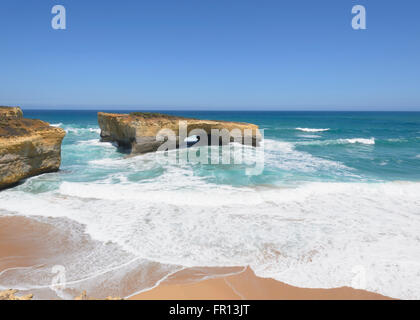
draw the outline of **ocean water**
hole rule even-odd
[[[51,256],[44,264],[22,269],[16,268],[0,272],[0,289],[12,287],[39,293],[40,297],[70,297],[84,289],[97,298],[109,295],[127,296],[152,287],[178,270],[190,267],[251,266],[257,275],[271,278],[301,287],[327,288],[345,286],[360,288],[397,298],[420,299],[420,113],[376,112],[231,112],[171,111],[167,113],[196,118],[240,121],[258,124],[264,131],[264,141],[258,150],[264,155],[264,168],[261,174],[251,176],[246,172],[253,164],[209,164],[164,162],[164,153],[153,153],[130,158],[113,144],[99,142],[99,130],[95,111],[43,111],[25,110],[25,117],[45,120],[66,130],[67,134],[63,142],[61,171],[28,179],[17,187],[0,192],[0,215],[27,217],[41,223],[55,226],[54,232],[45,232],[45,241],[52,246]],[[64,266],[67,283],[66,288],[50,289],[52,267]],[[244,148],[244,159],[250,159],[257,152],[252,148]],[[207,147],[194,147],[183,152]]]

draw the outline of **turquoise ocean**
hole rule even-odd
[[[261,174],[249,175],[245,172],[252,164],[220,164],[176,163],[160,161],[161,153],[129,157],[112,143],[101,143],[96,111],[24,110],[25,117],[41,119],[67,131],[62,148],[62,165],[60,171],[31,178],[14,188],[0,192],[0,216],[22,216],[52,227],[42,235],[52,248],[42,264],[24,268],[15,268],[0,272],[0,289],[11,287],[36,293],[43,298],[59,297],[68,298],[84,289],[96,297],[112,295],[126,297],[155,286],[172,274],[185,268],[249,266],[261,277],[269,277],[300,287],[328,288],[346,286],[360,288],[397,298],[420,299],[420,113],[412,112],[256,112],[162,111],[171,114],[204,119],[227,120],[255,123],[263,129],[264,139],[259,150],[264,154],[264,168]],[[49,288],[55,265],[65,267],[66,288]],[[251,158],[255,150],[244,148],[244,159]]]

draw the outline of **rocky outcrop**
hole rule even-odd
[[[0,120],[20,119],[23,117],[23,113],[21,109],[18,107],[0,107]]]
[[[53,127],[41,120],[28,119],[22,118],[22,112],[20,108],[0,107],[0,189],[11,186],[23,179],[44,173],[58,171],[61,161],[61,143],[65,135],[65,131],[60,128]]]
[[[98,122],[101,129],[101,137],[102,141],[111,142],[117,142],[119,146],[129,148],[132,154],[138,154],[156,151],[156,150],[169,139],[157,139],[158,135],[164,129],[168,129],[175,134],[170,139],[175,139],[175,146],[180,147],[187,143],[185,140],[188,136],[195,135],[200,131],[207,135],[206,140],[208,144],[221,144],[225,144],[233,141],[248,144],[257,145],[261,139],[261,135],[257,125],[238,122],[206,120],[187,118],[155,113],[146,113],[136,112],[128,114],[118,114],[98,112]],[[215,143],[216,137],[212,135],[214,129],[220,132],[221,136],[217,138]]]
[[[119,297],[113,297],[109,296],[104,299],[96,299],[88,296],[86,291],[83,291],[80,295],[74,298],[74,300],[125,300]]]
[[[10,289],[9,290],[1,291],[0,294],[0,300],[32,300],[33,296],[34,295],[30,294],[22,296],[18,296],[14,295],[19,291]]]
[[[21,296],[17,296],[16,294],[19,290],[8,289],[10,290],[0,291],[0,301],[3,300],[31,300],[34,298],[33,294],[29,294]],[[124,300],[123,298],[117,297],[113,297],[109,296],[104,299],[97,299],[89,297],[87,295],[86,291],[83,291],[81,295],[74,298],[74,300]]]

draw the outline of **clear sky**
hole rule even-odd
[[[384,0],[187,0],[0,0],[0,105],[19,105],[25,107],[140,108],[155,109],[265,109],[280,110],[329,109],[346,110],[351,109],[420,110],[420,0]],[[67,11],[67,30],[54,30],[51,26],[51,8],[57,4],[64,5]],[[367,30],[352,30],[352,7],[357,4],[365,5],[367,12]]]

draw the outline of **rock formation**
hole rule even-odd
[[[43,121],[23,118],[23,114],[20,108],[14,107],[0,107],[0,189],[13,185],[23,179],[44,173],[58,171],[61,161],[61,143],[65,135],[64,129],[53,127]]]
[[[99,300],[101,299],[96,299],[88,296],[86,291],[83,291],[80,295],[74,298],[74,300]],[[113,297],[109,296],[104,299],[101,300],[125,300],[119,297]]]
[[[19,290],[8,289],[10,290],[0,291],[0,301],[3,300],[32,300],[34,296],[32,295],[34,294],[29,294],[21,296],[16,296],[17,291]],[[117,297],[113,297],[109,296],[104,299],[97,299],[89,297],[88,298],[86,291],[83,291],[81,295],[74,298],[74,300],[124,300],[123,298]]]
[[[22,110],[18,107],[0,107],[0,120],[4,120],[19,119],[23,118],[23,114]]]
[[[138,154],[156,151],[168,139],[157,139],[158,134],[163,129],[168,129],[174,132],[175,145],[179,147],[185,143],[185,138],[196,133],[198,128],[207,135],[206,139],[209,144],[225,144],[233,141],[252,145],[256,146],[262,138],[257,125],[238,122],[206,120],[187,118],[155,113],[145,113],[135,112],[128,114],[117,114],[98,112],[98,122],[101,129],[101,137],[102,141],[111,142],[117,142],[120,147],[125,147],[130,149],[132,154]],[[222,134],[216,143],[211,139],[213,129],[219,130]],[[186,124],[186,129],[185,136],[180,127],[180,123]]]
[[[18,296],[14,295],[19,291],[10,289],[9,290],[3,291],[0,292],[0,300],[32,300],[33,296],[34,295],[30,294],[23,296]]]

